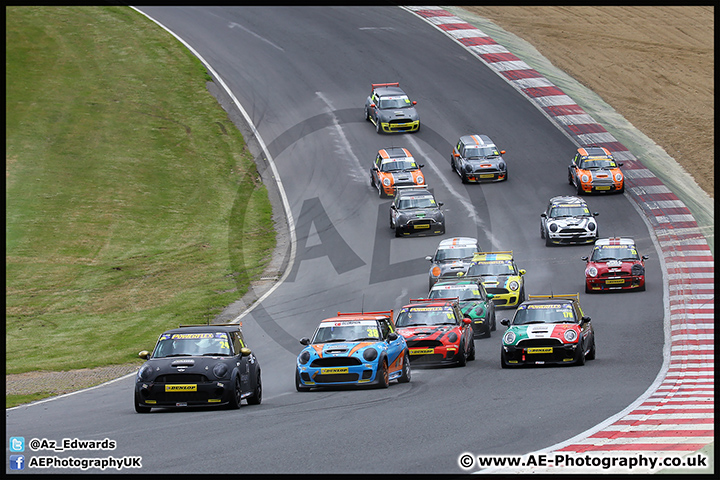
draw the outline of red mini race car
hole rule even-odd
[[[586,261],[585,275],[586,279],[585,289],[586,293],[611,290],[645,290],[645,267],[644,260],[649,259],[648,255],[639,255],[634,239],[613,237],[597,240],[590,257],[585,256],[581,258]]]
[[[402,308],[396,320],[397,331],[405,338],[409,349],[411,363],[429,365],[456,364],[460,366],[465,366],[467,362],[475,359],[475,346],[473,337],[472,320],[463,316],[457,298],[437,298],[433,299],[411,299],[409,304]]]

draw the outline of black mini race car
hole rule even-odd
[[[417,101],[411,101],[403,90],[399,87],[399,83],[393,83],[371,84],[372,90],[365,103],[364,112],[364,118],[375,125],[377,133],[410,132],[415,132],[419,130],[420,126],[419,116],[415,108]]]
[[[396,187],[396,194],[390,209],[390,227],[395,230],[395,237],[414,235],[443,235],[445,231],[445,217],[440,208],[444,203],[436,201],[434,195],[425,187]]]
[[[463,183],[472,183],[506,181],[508,177],[508,168],[507,163],[503,158],[505,150],[499,150],[491,139],[486,135],[463,135],[453,148],[450,159],[451,167],[460,177]]]
[[[140,352],[139,356],[148,361],[139,369],[135,383],[134,406],[137,413],[148,413],[153,408],[168,408],[202,406],[226,406],[230,408],[239,408],[243,398],[251,405],[261,404],[262,398],[261,370],[258,360],[244,342],[240,324],[214,324],[208,325],[189,325],[166,331],[159,338],[152,354],[147,351]]]

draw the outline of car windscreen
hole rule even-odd
[[[487,157],[498,156],[500,155],[499,151],[495,147],[481,146],[466,146],[464,152],[465,158],[470,159],[478,159]]]
[[[153,354],[153,358],[161,358],[177,356],[222,356],[231,355],[230,343],[226,332],[194,332],[192,333],[179,333],[165,334],[161,335],[159,339]]]
[[[403,327],[433,325],[458,325],[452,308],[444,306],[428,306],[426,307],[413,307],[403,308],[399,314],[395,324],[398,328]]]
[[[383,172],[391,172],[409,170],[414,170],[418,168],[417,163],[411,158],[397,158],[395,159],[387,159],[382,161],[380,169]]]
[[[315,334],[311,343],[315,344],[335,342],[349,342],[365,340],[380,340],[380,332],[377,323],[373,321],[366,321],[358,322],[348,321],[346,322],[329,322],[320,325]]]
[[[606,159],[585,159],[582,163],[581,168],[586,169],[614,168],[618,168],[614,160]]]
[[[540,324],[545,323],[577,323],[570,303],[562,303],[560,304],[521,304],[516,311],[512,323],[514,325]]]
[[[468,276],[491,275],[515,275],[517,274],[513,265],[511,262],[503,261],[488,261],[484,262],[473,263],[469,268],[467,274]]]
[[[550,218],[567,217],[589,216],[590,213],[587,207],[579,205],[559,205],[557,206],[553,206],[550,213]]]
[[[384,97],[380,99],[379,108],[384,109],[409,108],[413,106],[412,103],[407,96],[398,96],[396,97]]]
[[[443,248],[440,249],[436,252],[435,259],[436,262],[442,262],[456,260],[467,259],[471,259],[477,250],[478,249],[474,246],[470,247],[465,247]]]
[[[409,196],[400,198],[397,205],[399,209],[428,208],[433,208],[437,206],[434,197],[430,195],[424,196]]]
[[[435,285],[429,293],[429,298],[435,299],[440,298],[457,298],[461,301],[476,300],[485,300],[482,292],[477,285],[467,284],[458,284],[456,285]]]
[[[634,260],[639,260],[639,255],[636,249],[632,246],[618,245],[608,245],[604,246],[597,246],[594,248],[591,260],[599,262],[613,260],[625,260],[629,261]]]

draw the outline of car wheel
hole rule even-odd
[[[579,344],[578,351],[578,356],[575,362],[575,365],[580,366],[581,366],[585,365],[586,359],[585,353]]]
[[[625,189],[625,185],[623,181],[623,185],[618,192],[621,194],[623,194]]]
[[[468,361],[472,361],[475,360],[475,346],[474,341],[471,337],[471,349],[469,354],[467,358]],[[490,335],[490,331],[488,328],[487,336],[489,337]]]
[[[377,375],[378,379],[377,380],[377,384],[379,388],[388,388],[389,384],[389,373],[387,359],[382,359],[379,365]]]
[[[135,392],[134,399],[134,407],[136,412],[139,413],[148,413],[151,411],[151,407],[147,407],[140,405],[139,397],[137,392]]]
[[[492,336],[492,327],[490,323],[491,322],[487,322],[487,326],[484,335],[485,338],[491,338]]]
[[[411,378],[411,370],[410,363],[409,354],[406,350],[405,354],[404,352],[402,371],[401,377],[398,380],[399,383],[406,383],[410,382]]]
[[[367,107],[365,107],[364,110],[364,120],[369,122],[370,118],[369,112]]]
[[[587,360],[594,360],[596,356],[596,349],[594,337],[593,338],[593,339],[591,347],[586,357]]]
[[[549,235],[550,234],[546,234],[545,236],[544,234],[545,241],[545,245],[548,246],[552,246],[554,245]]]
[[[398,227],[396,225],[395,230],[395,237],[401,237],[402,235],[402,230]]]
[[[465,367],[467,363],[468,357],[466,352],[464,346],[461,346],[458,355],[458,359],[457,366],[461,367]]]
[[[378,116],[375,121],[376,133],[380,134],[382,133],[381,124]]]
[[[229,404],[228,403],[228,408],[232,409],[236,409],[240,408],[242,399],[241,383],[238,377],[235,377],[232,387],[232,392]]]
[[[381,182],[378,182],[377,185],[378,194],[379,198],[383,198],[385,197],[383,188]]]
[[[451,171],[458,173],[455,167],[454,156],[451,155],[450,161]]]
[[[496,318],[494,313],[493,312],[492,319],[492,325],[491,329],[492,331],[496,331]]]
[[[592,291],[589,287],[586,281],[585,288],[585,293],[589,294],[593,292]]]
[[[299,392],[308,392],[310,389],[310,387],[304,386],[301,382],[299,373],[296,369],[295,382],[296,390]]]
[[[574,185],[573,181],[573,177],[570,171],[568,171],[568,181],[569,185]]]
[[[644,291],[646,290],[646,286],[644,282],[642,286],[638,288],[638,291]]]
[[[526,297],[524,287],[522,287],[520,293],[518,301],[518,305],[526,300]]]
[[[582,187],[582,184],[578,181],[576,188],[577,195],[579,196],[584,194],[584,191]]]
[[[509,173],[506,169],[504,180],[502,181],[507,181],[509,177]]]
[[[512,366],[507,362],[506,357],[504,350],[501,349],[501,368],[505,369],[507,368],[511,368]]]
[[[246,400],[249,405],[257,405],[261,404],[262,400],[262,390],[261,373],[259,369],[258,370],[257,379],[255,388],[252,395]]]
[[[468,183],[468,179],[464,171],[461,174],[461,179],[463,184],[467,184]]]
[[[540,235],[541,239],[545,239],[545,231],[543,225],[543,224],[541,221],[540,228]]]

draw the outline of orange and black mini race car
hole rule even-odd
[[[590,146],[578,148],[568,168],[568,183],[574,186],[578,194],[599,192],[604,193],[613,192],[624,193],[624,176],[619,167],[624,165],[620,162],[616,162],[610,152],[605,147]]]
[[[379,150],[370,172],[371,185],[376,188],[380,197],[391,197],[395,195],[396,187],[401,186],[425,186],[425,179],[421,169],[424,165],[417,163],[410,152],[406,148],[398,147],[392,147]]]

